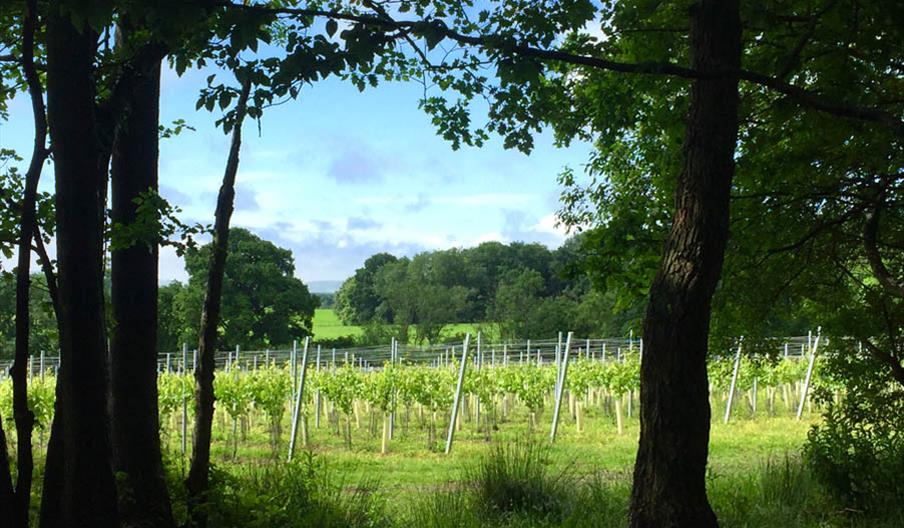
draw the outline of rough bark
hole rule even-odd
[[[124,525],[164,527],[175,526],[166,484],[160,444],[157,381],[157,348],[158,245],[139,242],[124,248],[116,248],[111,253],[111,301],[114,324],[110,345],[111,413],[113,466],[122,476],[118,481],[120,517]],[[126,226],[136,220],[138,206],[135,200],[143,193],[158,189],[158,137],[161,58],[155,53],[138,53],[125,66],[117,83],[126,100],[116,128],[111,163],[112,203],[112,222]],[[130,32],[127,21],[120,25],[120,32]]]
[[[62,375],[58,378],[59,416],[52,429],[52,435],[57,438],[56,451],[48,454],[48,471],[52,480],[52,504],[41,505],[49,517],[41,526],[78,527],[113,527],[118,525],[114,475],[110,463],[109,423],[107,409],[107,381],[102,264],[103,246],[103,224],[101,214],[106,178],[98,163],[101,156],[96,124],[93,64],[96,34],[86,27],[77,28],[56,10],[48,17],[47,40],[47,82],[48,114],[54,157],[58,274],[58,324],[60,331],[60,355]]]
[[[199,362],[195,372],[195,420],[191,463],[186,485],[189,496],[189,507],[194,524],[202,528],[206,527],[206,516],[202,507],[209,484],[210,446],[215,397],[213,387],[216,349],[221,297],[228,248],[229,226],[234,207],[235,181],[238,168],[241,143],[241,130],[250,89],[250,81],[245,80],[236,109],[236,116],[226,168],[218,196],[207,283],[200,324],[198,354]]]
[[[706,76],[694,82],[683,150],[683,165],[678,181],[673,222],[658,273],[653,281],[643,327],[645,346],[641,370],[641,432],[630,507],[630,524],[633,528],[714,527],[719,525],[706,497],[705,482],[711,412],[709,404],[706,362],[712,295],[720,276],[729,230],[729,200],[738,127],[738,78],[731,76]],[[702,0],[693,7],[691,37],[693,68],[701,73],[738,71],[740,64],[740,25],[737,0]]]

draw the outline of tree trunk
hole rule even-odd
[[[219,192],[215,215],[215,222],[206,293],[201,316],[198,353],[200,360],[195,373],[196,382],[195,397],[195,421],[191,463],[186,485],[189,496],[189,506],[194,523],[201,528],[206,527],[206,517],[202,505],[209,481],[211,431],[214,411],[214,393],[213,386],[220,304],[228,247],[229,226],[234,206],[235,181],[238,168],[241,143],[241,129],[250,88],[250,81],[245,79],[236,109],[236,119],[232,133],[232,140],[223,181]]]
[[[157,331],[158,245],[138,241],[127,247],[114,249],[111,253],[111,300],[114,325],[111,340],[110,369],[113,466],[122,476],[119,481],[119,506],[123,523],[129,526],[174,526],[161,455],[157,385]],[[112,223],[128,226],[136,220],[138,200],[140,194],[158,190],[158,140],[161,46],[150,44],[142,47],[126,65],[117,82],[117,90],[123,94],[124,104],[114,135],[111,171],[112,195]],[[132,30],[125,18],[119,29],[125,36]],[[118,38],[118,48],[126,39]]]
[[[58,447],[63,453],[48,454],[48,472],[60,479],[51,485],[58,493],[53,504],[46,505],[53,523],[42,526],[79,527],[113,527],[118,525],[115,484],[110,462],[109,425],[107,409],[107,382],[102,264],[104,227],[101,215],[106,178],[98,162],[102,155],[96,127],[93,65],[96,34],[87,28],[76,29],[69,20],[57,12],[48,17],[47,40],[47,81],[48,115],[54,154],[56,219],[57,223],[58,295],[61,370],[65,373],[59,379],[60,419],[53,429],[54,434],[63,436]],[[52,469],[50,464],[63,462],[62,466]]]
[[[710,527],[719,526],[706,497],[705,481],[710,423],[706,361],[712,294],[720,276],[729,229],[729,202],[738,125],[738,82],[736,72],[740,66],[740,24],[737,0],[702,0],[693,7],[691,37],[693,67],[700,72],[720,72],[694,82],[683,150],[684,160],[676,192],[676,209],[660,268],[652,284],[643,328],[645,347],[641,370],[641,433],[630,507],[630,524],[633,528]]]
[[[28,379],[30,316],[29,311],[31,244],[36,218],[35,212],[37,188],[43,165],[47,157],[46,143],[47,125],[43,96],[43,89],[34,62],[34,38],[37,22],[37,0],[28,0],[23,26],[22,68],[31,102],[35,129],[32,154],[29,166],[26,172],[19,227],[16,284],[15,348],[14,363],[10,370],[13,386],[13,413],[16,425],[17,447],[17,471],[14,490],[9,467],[5,434],[0,430],[0,445],[3,449],[2,454],[3,483],[0,492],[4,496],[0,500],[13,527],[28,527],[33,471],[33,456],[31,438],[34,425],[34,414],[28,407],[27,387]]]

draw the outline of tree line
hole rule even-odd
[[[444,329],[457,322],[494,323],[484,329],[498,338],[508,340],[548,337],[566,329],[588,337],[626,336],[631,330],[638,330],[643,301],[638,297],[631,306],[617,306],[614,297],[592,287],[588,275],[582,270],[580,251],[581,235],[572,238],[554,251],[541,244],[517,242],[510,243],[486,242],[472,248],[457,248],[420,253],[410,258],[381,253],[371,256],[342,285],[335,295],[336,312],[345,324],[365,326],[365,340],[376,334],[390,332],[403,342],[434,343],[439,340]]]

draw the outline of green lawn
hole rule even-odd
[[[352,325],[344,325],[334,310],[325,308],[318,308],[315,311],[313,322],[314,340],[329,340],[347,336],[358,336],[362,334],[362,330],[360,326]]]
[[[347,336],[360,336],[363,332],[362,327],[357,325],[346,325],[342,323],[334,309],[320,308],[315,310],[313,322],[314,340],[330,340]],[[455,323],[444,327],[441,340],[446,341],[456,336],[469,332],[474,336],[479,329],[492,334],[496,332],[495,324]],[[410,332],[412,341],[416,332],[416,325],[413,325]]]

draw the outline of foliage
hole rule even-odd
[[[346,364],[331,371],[321,371],[320,375],[317,380],[317,386],[323,395],[335,404],[343,414],[347,416],[351,414],[353,402],[362,392],[364,383],[358,370],[350,364]]]
[[[110,251],[122,250],[137,245],[150,247],[167,246],[173,247],[179,256],[183,256],[187,250],[196,248],[195,237],[210,232],[212,226],[198,224],[190,225],[183,223],[178,217],[181,209],[172,205],[156,191],[150,189],[141,193],[132,201],[136,204],[134,221],[124,224],[116,222],[111,225],[108,235],[110,242]]]
[[[212,525],[227,528],[267,528],[277,526],[316,526],[326,528],[375,528],[386,526],[384,499],[374,491],[374,484],[366,482],[354,487],[354,491],[347,492],[343,483],[335,478],[321,458],[307,451],[294,462],[258,466],[250,465],[232,474],[221,470],[214,472],[210,507],[210,521]]]
[[[363,267],[356,270],[354,276],[346,280],[337,292],[335,301],[337,311],[342,321],[346,324],[364,324],[372,320],[375,316],[377,308],[381,302],[374,289],[376,273],[386,264],[395,262],[398,258],[386,253],[379,253],[368,258],[364,263]]]
[[[28,382],[28,408],[34,415],[36,429],[43,431],[48,430],[53,417],[54,412],[56,377],[48,375],[41,377],[35,377]],[[0,414],[5,422],[4,427],[11,428],[14,424],[14,418],[12,410],[13,395],[11,381],[7,379],[0,383]]]
[[[904,467],[904,385],[889,381],[888,367],[877,363],[874,357],[837,338],[826,352],[826,360],[820,370],[821,379],[829,381],[817,384],[815,396],[827,406],[823,423],[813,426],[805,449],[806,459],[814,474],[836,497],[850,508],[877,513],[893,509],[904,497],[904,488],[899,477]],[[843,394],[837,401],[833,385],[844,387]]]
[[[214,390],[216,399],[222,406],[229,416],[235,421],[246,416],[250,408],[252,402],[253,394],[250,390],[251,384],[250,378],[241,374],[240,370],[236,369],[229,372],[222,373],[214,378]]]
[[[169,372],[164,372],[157,375],[158,399],[158,410],[161,423],[165,423],[169,417],[173,416],[176,412],[180,411],[184,402],[190,402],[193,397],[194,385],[194,377],[188,374]],[[186,410],[190,412],[194,412],[194,406],[190,404],[186,404]]]
[[[396,409],[396,393],[399,380],[398,370],[394,363],[389,362],[385,362],[380,370],[365,377],[363,385],[362,396],[375,407],[384,413],[388,413]]]
[[[238,345],[245,349],[256,349],[289,343],[311,334],[314,311],[317,306],[317,298],[309,293],[305,284],[294,276],[295,267],[291,251],[276,246],[243,229],[232,228],[229,239],[229,257],[226,264],[221,310],[221,340],[232,345]],[[171,284],[161,289],[160,300],[163,307],[158,324],[161,344],[173,345],[174,339],[195,343],[206,285],[207,267],[211,249],[209,244],[196,249],[188,248],[185,255],[186,267],[190,277],[187,285]]]
[[[499,323],[502,337],[509,339],[553,335],[567,325],[584,335],[601,336],[615,330],[616,334],[627,333],[624,316],[615,313],[614,299],[591,292],[585,271],[580,268],[579,237],[574,237],[557,250],[551,250],[539,244],[486,242],[473,248],[444,250],[421,253],[410,259],[399,259],[386,254],[375,254],[343,284],[336,296],[337,309],[344,322],[369,326],[378,321],[395,325],[392,335],[405,342],[412,327],[416,342],[436,342],[449,322],[467,320],[483,323]],[[385,338],[366,331],[365,344],[386,342]],[[635,318],[643,303],[637,302],[631,308]]]
[[[29,302],[30,326],[29,344],[31,351],[31,355],[35,357],[35,369],[42,349],[47,356],[55,356],[58,348],[58,331],[54,309],[48,290],[46,280],[43,274],[32,274],[31,279]],[[0,273],[0,357],[11,359],[15,341],[15,275],[8,273]]]
[[[281,368],[272,365],[262,368],[256,369],[249,374],[249,388],[255,408],[263,411],[273,425],[277,424],[281,421],[285,411],[287,402],[291,396],[292,383],[291,374],[288,366]]]
[[[400,397],[404,402],[413,401],[434,412],[447,408],[452,404],[453,393],[457,372],[453,366],[432,368],[424,366],[410,366],[402,369],[400,374],[399,391]]]
[[[538,366],[534,363],[530,362],[508,367],[504,376],[508,377],[507,386],[513,388],[513,392],[528,408],[533,413],[537,412],[542,409],[544,397],[553,386],[555,374],[551,369]],[[552,373],[551,377],[547,372]]]

